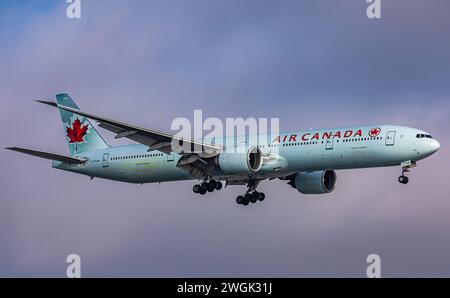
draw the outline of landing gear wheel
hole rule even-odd
[[[244,198],[244,197],[240,195],[240,197],[239,195],[236,199],[236,203],[239,204],[243,204]]]
[[[215,181],[214,189],[215,188],[217,190],[221,190],[223,186],[222,182],[218,181]]]
[[[398,179],[398,181],[402,184],[407,184],[409,182],[409,178],[403,175],[401,175]]]
[[[243,195],[242,205],[247,206],[250,202],[250,194],[247,193]]]
[[[207,190],[208,186],[208,183],[206,182],[202,182],[200,185],[202,189],[203,189]]]
[[[265,194],[261,192],[258,192],[257,196],[257,200],[259,201],[263,201],[265,198]]]
[[[203,195],[207,192],[208,188],[208,184],[207,182],[203,182],[202,184],[201,182],[200,189],[199,193]]]
[[[211,180],[211,182],[210,180],[208,184],[207,182],[207,191],[209,192],[213,192],[215,189],[215,183],[217,183],[213,180]]]
[[[197,184],[193,186],[193,192],[198,194],[199,193],[201,188],[200,185]]]
[[[254,191],[256,192],[254,192],[251,194],[250,195],[249,201],[252,203],[256,203],[257,202],[257,198],[258,192]]]

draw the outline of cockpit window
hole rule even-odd
[[[416,138],[433,138],[431,135],[427,134],[418,134],[417,133]]]

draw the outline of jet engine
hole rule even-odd
[[[297,189],[300,193],[305,194],[319,194],[330,193],[335,189],[337,178],[335,171],[329,170],[324,171],[306,172],[300,172],[294,175],[288,184]]]
[[[247,148],[233,148],[233,151],[228,152],[226,151],[220,154],[217,159],[217,163],[220,169],[226,174],[248,174],[259,171],[262,166],[262,154],[260,150],[255,146],[251,146]]]

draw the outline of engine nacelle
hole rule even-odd
[[[306,172],[300,172],[295,175],[289,183],[292,186],[297,189],[300,193],[305,194],[321,194],[328,193],[332,192],[335,188],[337,180],[337,176],[335,171],[329,170],[324,171]]]
[[[248,174],[259,171],[262,166],[262,153],[256,146],[252,146],[248,148],[237,148],[235,152],[224,152],[219,155],[217,160],[219,168],[226,174]]]

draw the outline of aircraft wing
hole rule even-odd
[[[208,144],[201,143],[193,140],[188,140],[179,138],[164,132],[157,131],[144,128],[96,115],[88,113],[82,111],[58,104],[52,101],[36,100],[39,102],[89,118],[98,122],[99,126],[116,134],[116,138],[120,138],[124,137],[147,146],[152,150],[158,150],[164,153],[168,154],[172,152],[172,141],[184,142],[182,143],[192,149],[190,152],[182,152],[182,154],[201,153],[205,153],[204,156],[213,156],[218,154],[222,149],[219,147]]]
[[[34,156],[46,159],[57,161],[74,164],[82,164],[88,160],[84,159],[71,157],[45,152],[27,149],[23,148],[15,147],[7,147],[9,148],[5,148],[5,149],[14,151]]]

